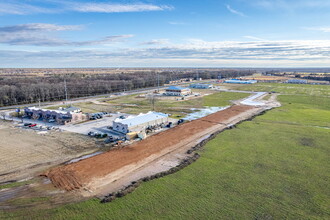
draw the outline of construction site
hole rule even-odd
[[[133,144],[124,148],[107,152],[81,161],[49,170],[45,174],[52,182],[57,187],[67,190],[83,189],[85,191],[95,193],[99,193],[103,191],[102,187],[109,187],[108,190],[113,191],[120,189],[131,182],[120,181],[129,176],[136,176],[136,171],[142,174],[139,178],[143,177],[144,170],[150,170],[151,166],[154,173],[160,172],[175,166],[184,158],[188,156],[184,154],[196,145],[201,141],[211,135],[233,125],[242,120],[248,119],[254,115],[260,113],[264,109],[249,106],[239,105],[235,105],[227,109],[190,122],[179,125],[174,128],[152,136],[142,141]],[[174,159],[168,157],[176,155],[181,154],[181,158]],[[134,182],[134,179],[129,180]]]
[[[34,155],[33,157],[16,160],[19,155],[11,154],[1,159],[5,165],[2,170],[7,172],[10,165],[9,173],[1,173],[1,182],[7,182],[28,179],[38,176],[51,180],[47,184],[53,186],[57,190],[64,190],[84,198],[89,198],[95,196],[102,198],[110,193],[117,192],[126,188],[136,181],[155,175],[166,172],[179,166],[185,161],[190,160],[196,157],[195,151],[196,147],[207,141],[216,134],[226,129],[232,128],[238,123],[251,118],[267,110],[280,105],[276,100],[276,94],[270,94],[261,92],[257,93],[253,92],[220,90],[216,88],[201,89],[199,96],[192,95],[186,102],[176,98],[164,97],[164,101],[169,106],[163,109],[171,111],[175,105],[178,113],[171,117],[167,114],[154,112],[136,115],[112,113],[100,119],[83,122],[58,125],[58,130],[39,131],[39,128],[26,128],[17,121],[15,126],[8,122],[2,127],[7,131],[8,125],[13,131],[18,129],[21,136],[31,135],[32,140],[23,145],[16,141],[12,150],[22,152],[24,146],[24,155]],[[226,94],[237,95],[244,98],[236,100],[228,100],[230,105],[201,109],[192,110],[193,106],[186,103],[198,103],[205,98],[212,97],[226,96]],[[109,145],[101,139],[94,139],[85,135],[91,130],[102,131],[113,135],[118,134],[119,139],[127,141],[117,141]],[[44,110],[37,108],[30,108],[25,111],[32,115],[37,114],[41,118],[46,117],[48,121],[52,115],[62,114],[62,111]],[[148,101],[148,91],[144,94],[125,95],[116,99],[120,102],[124,100],[131,102],[141,99],[140,95]],[[112,100],[100,98],[98,102],[95,98],[95,107],[114,104]],[[68,149],[60,148],[59,141],[66,141],[65,136],[69,140],[65,145]],[[145,108],[146,103],[141,101],[141,106],[129,105],[141,109]],[[73,148],[70,140],[82,145]],[[40,149],[40,145],[49,146],[54,149]],[[43,157],[37,157],[36,152],[43,152]],[[46,143],[36,144],[34,140],[41,140]],[[81,106],[85,106],[77,101],[76,105]],[[131,113],[132,109],[128,108],[126,112]],[[124,102],[121,106],[128,107]],[[219,106],[215,102],[212,106]],[[10,194],[9,199],[15,194]],[[20,195],[16,191],[15,196]],[[177,118],[179,112],[181,116]],[[17,137],[16,133],[12,137]],[[30,172],[25,172],[26,168]]]

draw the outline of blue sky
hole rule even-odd
[[[137,0],[110,1],[82,0],[0,0],[0,67],[330,67],[330,0]]]

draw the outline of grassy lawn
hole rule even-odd
[[[17,182],[9,183],[1,185],[0,186],[0,190],[3,189],[5,189],[15,187],[21,186],[33,183],[33,180],[28,180],[30,181],[25,181]]]
[[[319,96],[330,96],[330,90],[328,85],[313,85],[293,84],[289,84],[281,83],[283,84],[271,83],[255,83],[257,84],[247,85],[228,85],[232,88],[241,90],[254,91],[262,91],[269,92],[274,91],[283,94],[298,95]]]
[[[0,218],[59,219],[330,219],[330,190],[329,186],[330,176],[330,166],[329,162],[330,150],[329,142],[330,132],[330,113],[329,98],[325,96],[321,95],[312,97],[305,94],[279,96],[282,106],[252,120],[242,123],[235,129],[225,131],[209,142],[201,152],[201,158],[186,168],[174,174],[142,184],[137,190],[127,196],[107,204],[100,204],[99,200],[95,199],[50,209],[43,209],[31,208],[5,212],[0,210]],[[209,103],[217,102],[210,97]]]
[[[249,96],[249,94],[240,93],[224,92],[217,92],[211,91],[214,93],[206,96],[196,98],[189,100],[183,100],[177,101],[178,97],[162,98],[157,99],[155,106],[155,111],[157,111],[171,114],[175,118],[186,116],[185,115],[192,112],[191,108],[202,108],[206,106],[226,106],[231,104],[231,100],[241,99],[245,97]],[[98,112],[119,112],[131,114],[138,114],[142,112],[146,113],[147,112],[153,110],[152,105],[147,98],[140,98],[136,95],[128,95],[110,99],[106,99],[100,100],[100,104],[96,104],[91,102],[87,102],[77,103],[73,105],[81,108],[83,112],[87,112],[91,113]],[[52,109],[58,109],[58,107],[64,107],[62,106],[49,107]]]

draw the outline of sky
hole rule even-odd
[[[330,67],[330,0],[121,0],[0,0],[0,68],[48,68],[85,67],[243,67]]]

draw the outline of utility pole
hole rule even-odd
[[[68,101],[68,97],[67,88],[66,79],[64,79],[65,93],[66,104]]]
[[[159,92],[159,85],[160,87],[159,83],[160,85],[159,78],[159,71],[157,77],[158,75],[157,79],[158,77],[158,94]]]
[[[39,105],[39,109],[41,106],[41,102],[39,97],[38,101]]]

